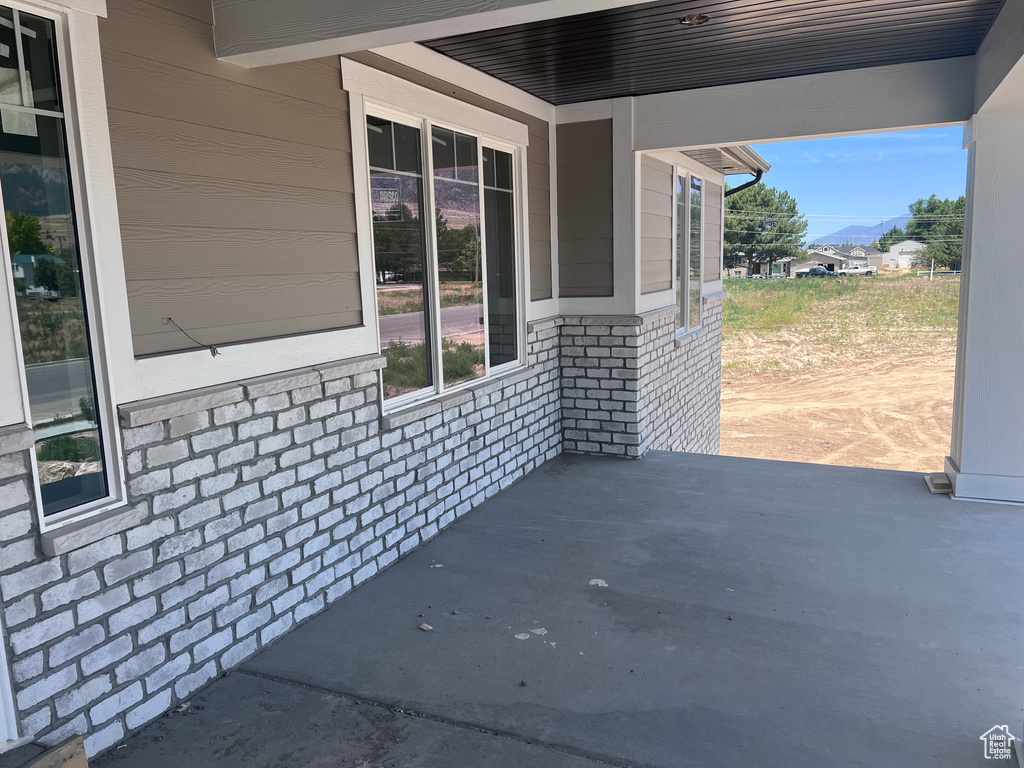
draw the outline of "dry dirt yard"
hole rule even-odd
[[[830,279],[778,280],[729,280],[726,285],[728,295],[724,315],[721,454],[728,455],[827,464],[926,472],[941,471],[950,440],[959,278],[851,277]]]

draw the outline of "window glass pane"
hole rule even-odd
[[[0,184],[5,212],[7,243],[14,274],[14,288],[44,514],[60,512],[108,495],[102,422],[100,418],[87,318],[87,309],[75,223],[72,189],[63,118],[0,109]],[[55,99],[52,79],[39,78],[43,91],[32,96],[33,103]],[[36,20],[37,40],[52,46],[52,23]]]
[[[60,97],[55,54],[54,24],[49,20],[22,12],[17,14],[20,22],[23,56],[27,78],[28,91],[31,95],[31,103],[26,105],[45,110],[61,111]]]
[[[367,121],[367,136],[369,164],[371,168],[395,169],[392,123],[388,121],[368,116]]]
[[[375,156],[371,147],[371,160],[388,164],[370,168],[370,176],[374,245],[375,274],[382,353],[387,358],[387,366],[382,372],[385,399],[433,386],[432,347],[427,319],[428,289],[424,223],[421,216],[423,205],[422,171],[403,172],[396,169],[394,160],[384,158],[382,150]],[[396,147],[401,143],[406,164],[419,157],[418,130],[368,117],[368,135],[371,145],[377,128],[382,128],[380,135],[396,136]]]
[[[689,206],[686,192],[688,187],[686,176],[675,176],[675,199],[676,211],[675,220],[676,265],[677,301],[681,312],[677,315],[676,324],[677,329],[686,329],[689,317],[687,305],[689,293],[687,289],[688,278],[687,243],[687,224],[689,213]]]
[[[395,154],[395,167],[397,171],[410,173],[421,176],[422,168],[420,130],[396,122],[393,127]]]
[[[0,103],[18,105],[24,105],[23,91],[14,26],[14,12],[8,8],[0,8]]]
[[[482,262],[480,248],[480,208],[479,171],[476,156],[476,138],[455,133],[456,156],[459,163],[455,179],[449,173],[450,152],[448,141],[453,132],[435,128],[433,138],[445,141],[432,141],[435,168],[433,182],[440,295],[440,327],[444,386],[450,386],[485,375],[485,349]]]
[[[493,175],[488,166],[507,167],[508,172],[495,174],[504,180],[507,187],[484,186],[485,214],[488,330],[489,334],[489,360],[491,367],[517,360],[515,249],[515,221],[513,192],[511,188],[511,154],[484,148],[485,178]]]
[[[456,178],[455,143],[454,132],[438,128],[434,128],[432,133],[433,171],[435,178],[441,178],[452,179]]]
[[[690,190],[689,256],[688,283],[689,287],[688,310],[688,328],[694,328],[700,324],[701,292],[702,240],[702,183],[700,179],[691,177]]]

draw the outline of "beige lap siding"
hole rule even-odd
[[[722,226],[723,187],[712,182],[705,181],[704,215],[704,271],[703,280],[708,281],[720,280],[722,276],[723,235]]]
[[[673,239],[674,169],[672,165],[647,156],[641,156],[641,289],[643,293],[672,289]]]
[[[559,295],[565,297],[591,297],[612,296],[614,287],[613,254],[613,203],[612,124],[611,119],[564,124],[557,126]]]
[[[339,61],[333,58],[247,70],[215,59],[211,21],[203,4],[188,0],[109,0],[108,18],[100,20],[101,45],[134,349],[136,356],[191,348],[193,343],[163,320],[170,316],[203,343],[220,344],[360,325],[361,321],[347,94],[341,89]]]

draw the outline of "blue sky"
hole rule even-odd
[[[963,128],[953,127],[792,142],[752,145],[754,149],[773,166],[763,179],[768,186],[786,190],[796,198],[800,211],[809,219],[808,240],[837,231],[852,224],[870,225],[907,213],[909,204],[934,193],[941,198],[956,198],[964,194],[966,186],[967,152],[962,149]],[[734,185],[744,182],[745,177],[735,176],[729,180]]]

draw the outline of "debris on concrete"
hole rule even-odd
[[[427,623],[423,623],[419,625],[419,629],[420,629],[427,632],[432,631],[433,627]]]
[[[185,701],[179,705],[174,709],[174,713],[179,714],[186,712],[191,706],[191,701]]]
[[[605,580],[601,579],[591,579],[588,583],[592,586],[605,587],[609,586]]]
[[[432,568],[442,568],[445,566],[442,564],[438,563],[430,566]]]
[[[534,634],[543,636],[547,634],[547,630],[544,628],[538,628],[537,629],[533,629],[529,630]]]
[[[522,633],[514,635],[515,639],[523,640],[527,640],[532,636],[528,633]]]

